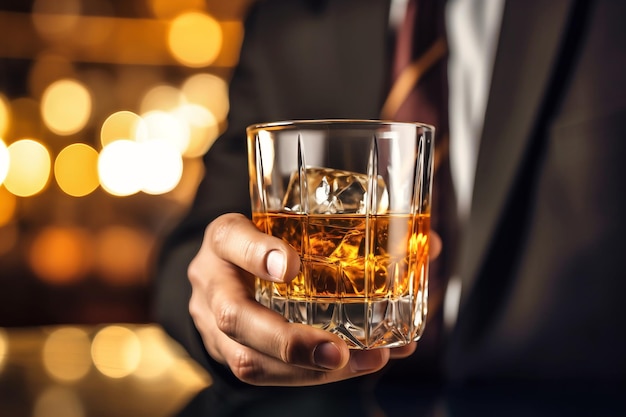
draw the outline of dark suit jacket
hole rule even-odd
[[[626,186],[623,179],[626,172],[626,1],[532,0],[511,0],[506,3],[478,161],[472,209],[458,265],[464,283],[458,322],[446,343],[446,378],[457,382],[483,380],[625,379],[626,373],[626,314],[623,309],[626,292]],[[206,174],[190,213],[165,241],[157,270],[155,300],[157,319],[203,366],[215,367],[203,348],[186,309],[190,292],[185,269],[198,249],[206,224],[225,212],[249,212],[245,127],[254,123],[289,119],[330,118],[377,118],[387,89],[387,1],[374,0],[270,0],[257,3],[245,23],[246,34],[240,60],[231,82],[229,128],[205,156]]]

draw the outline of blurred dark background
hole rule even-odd
[[[0,326],[24,326],[65,323],[150,322],[150,264],[159,240],[184,212],[202,175],[201,156],[224,128],[228,109],[227,86],[231,71],[236,62],[243,31],[241,20],[252,0],[35,0],[5,0],[0,2],[0,181]]]

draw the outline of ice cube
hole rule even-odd
[[[327,168],[310,167],[305,170],[308,213],[313,214],[365,214],[367,207],[367,196],[368,182],[367,175],[346,171]],[[283,201],[283,208],[288,211],[301,212],[305,211],[305,207],[302,203],[299,173],[296,171],[291,174],[289,183]],[[389,206],[389,197],[385,183],[382,177],[378,176],[375,189],[376,195],[375,213],[381,213],[386,212]]]

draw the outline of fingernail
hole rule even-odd
[[[284,273],[285,267],[285,260],[283,254],[277,250],[273,250],[268,253],[266,260],[266,267],[270,277],[278,281],[281,281]]]
[[[382,366],[381,362],[382,358],[380,354],[375,354],[379,352],[369,350],[371,351],[354,351],[351,356],[350,361],[350,368],[355,372],[359,372],[375,370]]]
[[[316,346],[316,347],[313,353],[313,359],[315,364],[321,367],[328,369],[335,369],[339,367],[341,363],[342,357],[341,352],[335,344],[330,342],[326,342]]]

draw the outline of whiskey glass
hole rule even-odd
[[[262,231],[288,242],[301,257],[301,269],[290,283],[275,283],[256,278],[255,296],[258,302],[282,315],[291,322],[315,326],[339,335],[353,349],[366,349],[402,346],[420,338],[426,322],[428,289],[428,260],[435,128],[427,124],[371,120],[297,120],[258,124],[247,127],[249,175],[253,222]]]

